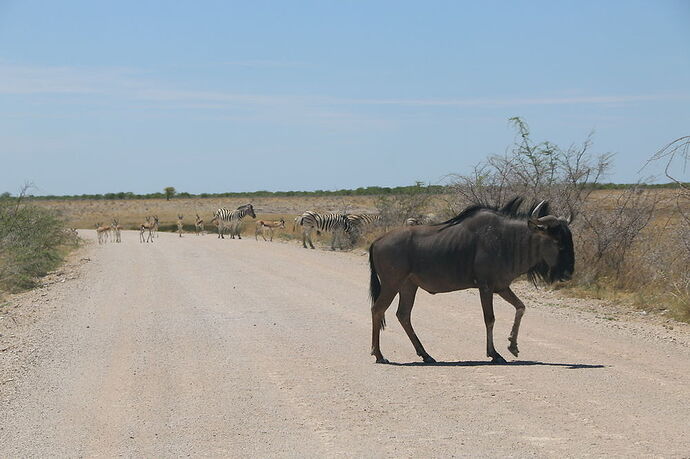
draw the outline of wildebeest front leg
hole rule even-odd
[[[480,289],[480,295],[487,336],[487,357],[491,357],[493,363],[505,363],[505,360],[495,349],[493,341],[493,328],[495,321],[493,306],[493,291],[487,288]]]
[[[503,291],[498,292],[501,297],[516,308],[514,323],[510,335],[508,339],[510,343],[508,349],[516,358],[519,352],[518,347],[518,336],[521,319],[525,311],[525,305],[515,294],[510,288]]]
[[[416,350],[418,356],[422,357],[423,361],[427,363],[434,363],[436,362],[425,350],[414,330],[411,324],[411,311],[413,307],[418,287],[408,280],[402,287],[399,292],[399,304],[396,316],[404,329]]]

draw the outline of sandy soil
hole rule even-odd
[[[440,362],[435,365],[422,365],[390,308],[388,314],[389,327],[382,335],[382,351],[395,365],[376,365],[369,354],[370,332],[366,258],[362,254],[304,250],[296,244],[230,240],[207,236],[161,234],[154,244],[138,244],[138,234],[125,231],[123,244],[87,245],[69,265],[47,279],[44,288],[12,298],[0,307],[0,456],[167,456],[296,457],[605,456],[649,456],[690,457],[690,332],[686,325],[605,308],[592,302],[565,300],[556,293],[519,286],[528,308],[520,333],[520,358],[505,365],[489,365],[484,354],[484,330],[477,293],[470,291],[441,295],[418,294],[413,323],[427,350]],[[505,350],[513,309],[497,298],[496,342]]]

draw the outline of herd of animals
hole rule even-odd
[[[374,214],[322,213],[307,211],[295,218],[292,232],[301,227],[303,247],[307,249],[307,244],[313,249],[312,233],[328,232],[332,234],[331,249],[335,250],[336,245],[343,247],[342,237],[347,237],[352,243],[365,227],[380,222],[381,216]],[[236,237],[241,239],[241,230],[243,221],[246,217],[257,218],[252,204],[245,204],[234,210],[223,208],[218,209],[210,221],[216,228],[218,232],[218,237],[224,239],[226,234],[232,239]],[[120,234],[122,229],[117,219],[113,219],[109,226],[102,223],[95,224],[99,243],[114,242],[121,242]],[[258,220],[255,225],[255,238],[261,237],[266,241],[272,241],[276,229],[285,229],[285,219],[278,220]],[[153,242],[157,234],[160,222],[158,216],[154,215],[146,217],[144,222],[139,225],[140,242]],[[433,215],[406,218],[404,225],[411,226],[432,223]],[[197,212],[195,220],[195,234],[199,235],[204,234],[205,221]],[[183,233],[183,214],[177,214],[177,233],[181,238]]]
[[[385,313],[395,297],[400,296],[396,315],[419,357],[426,363],[436,362],[423,347],[412,326],[411,318],[416,292],[420,288],[432,294],[475,288],[479,290],[486,331],[486,354],[493,363],[506,363],[505,359],[495,350],[493,338],[494,317],[493,298],[496,293],[515,308],[514,322],[508,340],[510,353],[518,357],[518,333],[525,306],[510,287],[514,279],[526,274],[531,281],[550,283],[570,280],[574,271],[575,258],[571,229],[572,216],[564,217],[551,215],[548,202],[543,201],[522,212],[523,198],[516,197],[501,207],[475,205],[468,207],[451,219],[438,223],[425,222],[420,218],[408,218],[404,225],[388,231],[369,246],[370,289],[372,322],[372,340],[371,353],[378,363],[389,363],[380,350],[380,332],[385,326]],[[314,247],[310,235],[315,231],[333,233],[332,250],[339,234],[355,237],[364,226],[380,221],[380,216],[365,214],[320,213],[307,211],[295,218],[293,230],[301,226],[303,247]],[[224,238],[227,231],[231,238],[240,237],[241,221],[248,216],[256,218],[253,205],[247,204],[232,210],[222,208],[216,211],[211,222],[218,226],[218,238]],[[107,239],[119,243],[121,227],[116,219],[109,225],[96,224],[100,244]],[[152,242],[158,229],[159,219],[153,215],[140,225],[140,242]],[[272,240],[274,228],[285,228],[285,220],[275,221],[257,221],[255,237],[268,231]],[[203,234],[204,222],[197,213],[195,224],[197,234]],[[182,215],[178,215],[178,234],[182,235]]]

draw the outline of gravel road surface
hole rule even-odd
[[[485,355],[485,335],[478,295],[474,290],[434,296],[419,292],[412,322],[427,350],[440,363],[423,365],[395,317],[395,304],[387,311],[388,327],[382,334],[382,352],[394,364],[378,366],[369,354],[371,329],[368,296],[368,264],[363,254],[304,249],[294,244],[218,239],[214,236],[160,234],[154,244],[139,244],[137,232],[123,232],[123,244],[96,245],[94,232],[82,231],[90,242],[70,268],[38,290],[13,297],[0,308],[0,457],[99,456],[344,457],[421,457],[480,456],[520,457],[643,456],[690,457],[690,333],[684,325],[611,312],[524,285],[517,289],[527,305],[520,336],[520,358],[503,365],[490,365]],[[495,338],[499,351],[508,359],[507,338],[515,310],[497,297]]]

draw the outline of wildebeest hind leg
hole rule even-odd
[[[480,291],[480,295],[487,336],[487,357],[491,357],[493,363],[505,363],[505,360],[495,349],[493,341],[493,328],[495,321],[493,306],[493,291],[487,288],[482,288]]]
[[[383,288],[381,292],[371,308],[372,316],[372,346],[371,355],[376,356],[376,363],[390,363],[383,356],[380,349],[380,333],[381,329],[385,328],[385,313],[397,293],[395,290]]]
[[[525,305],[515,294],[510,288],[503,291],[498,292],[501,297],[515,307],[516,311],[513,326],[510,335],[508,339],[510,343],[508,349],[516,358],[519,352],[518,347],[518,336],[521,319],[525,311]]]
[[[398,319],[416,350],[418,356],[422,357],[423,361],[427,363],[434,363],[435,361],[425,350],[414,330],[411,323],[411,311],[413,307],[418,286],[408,280],[403,285],[399,292],[399,303],[396,315]]]

